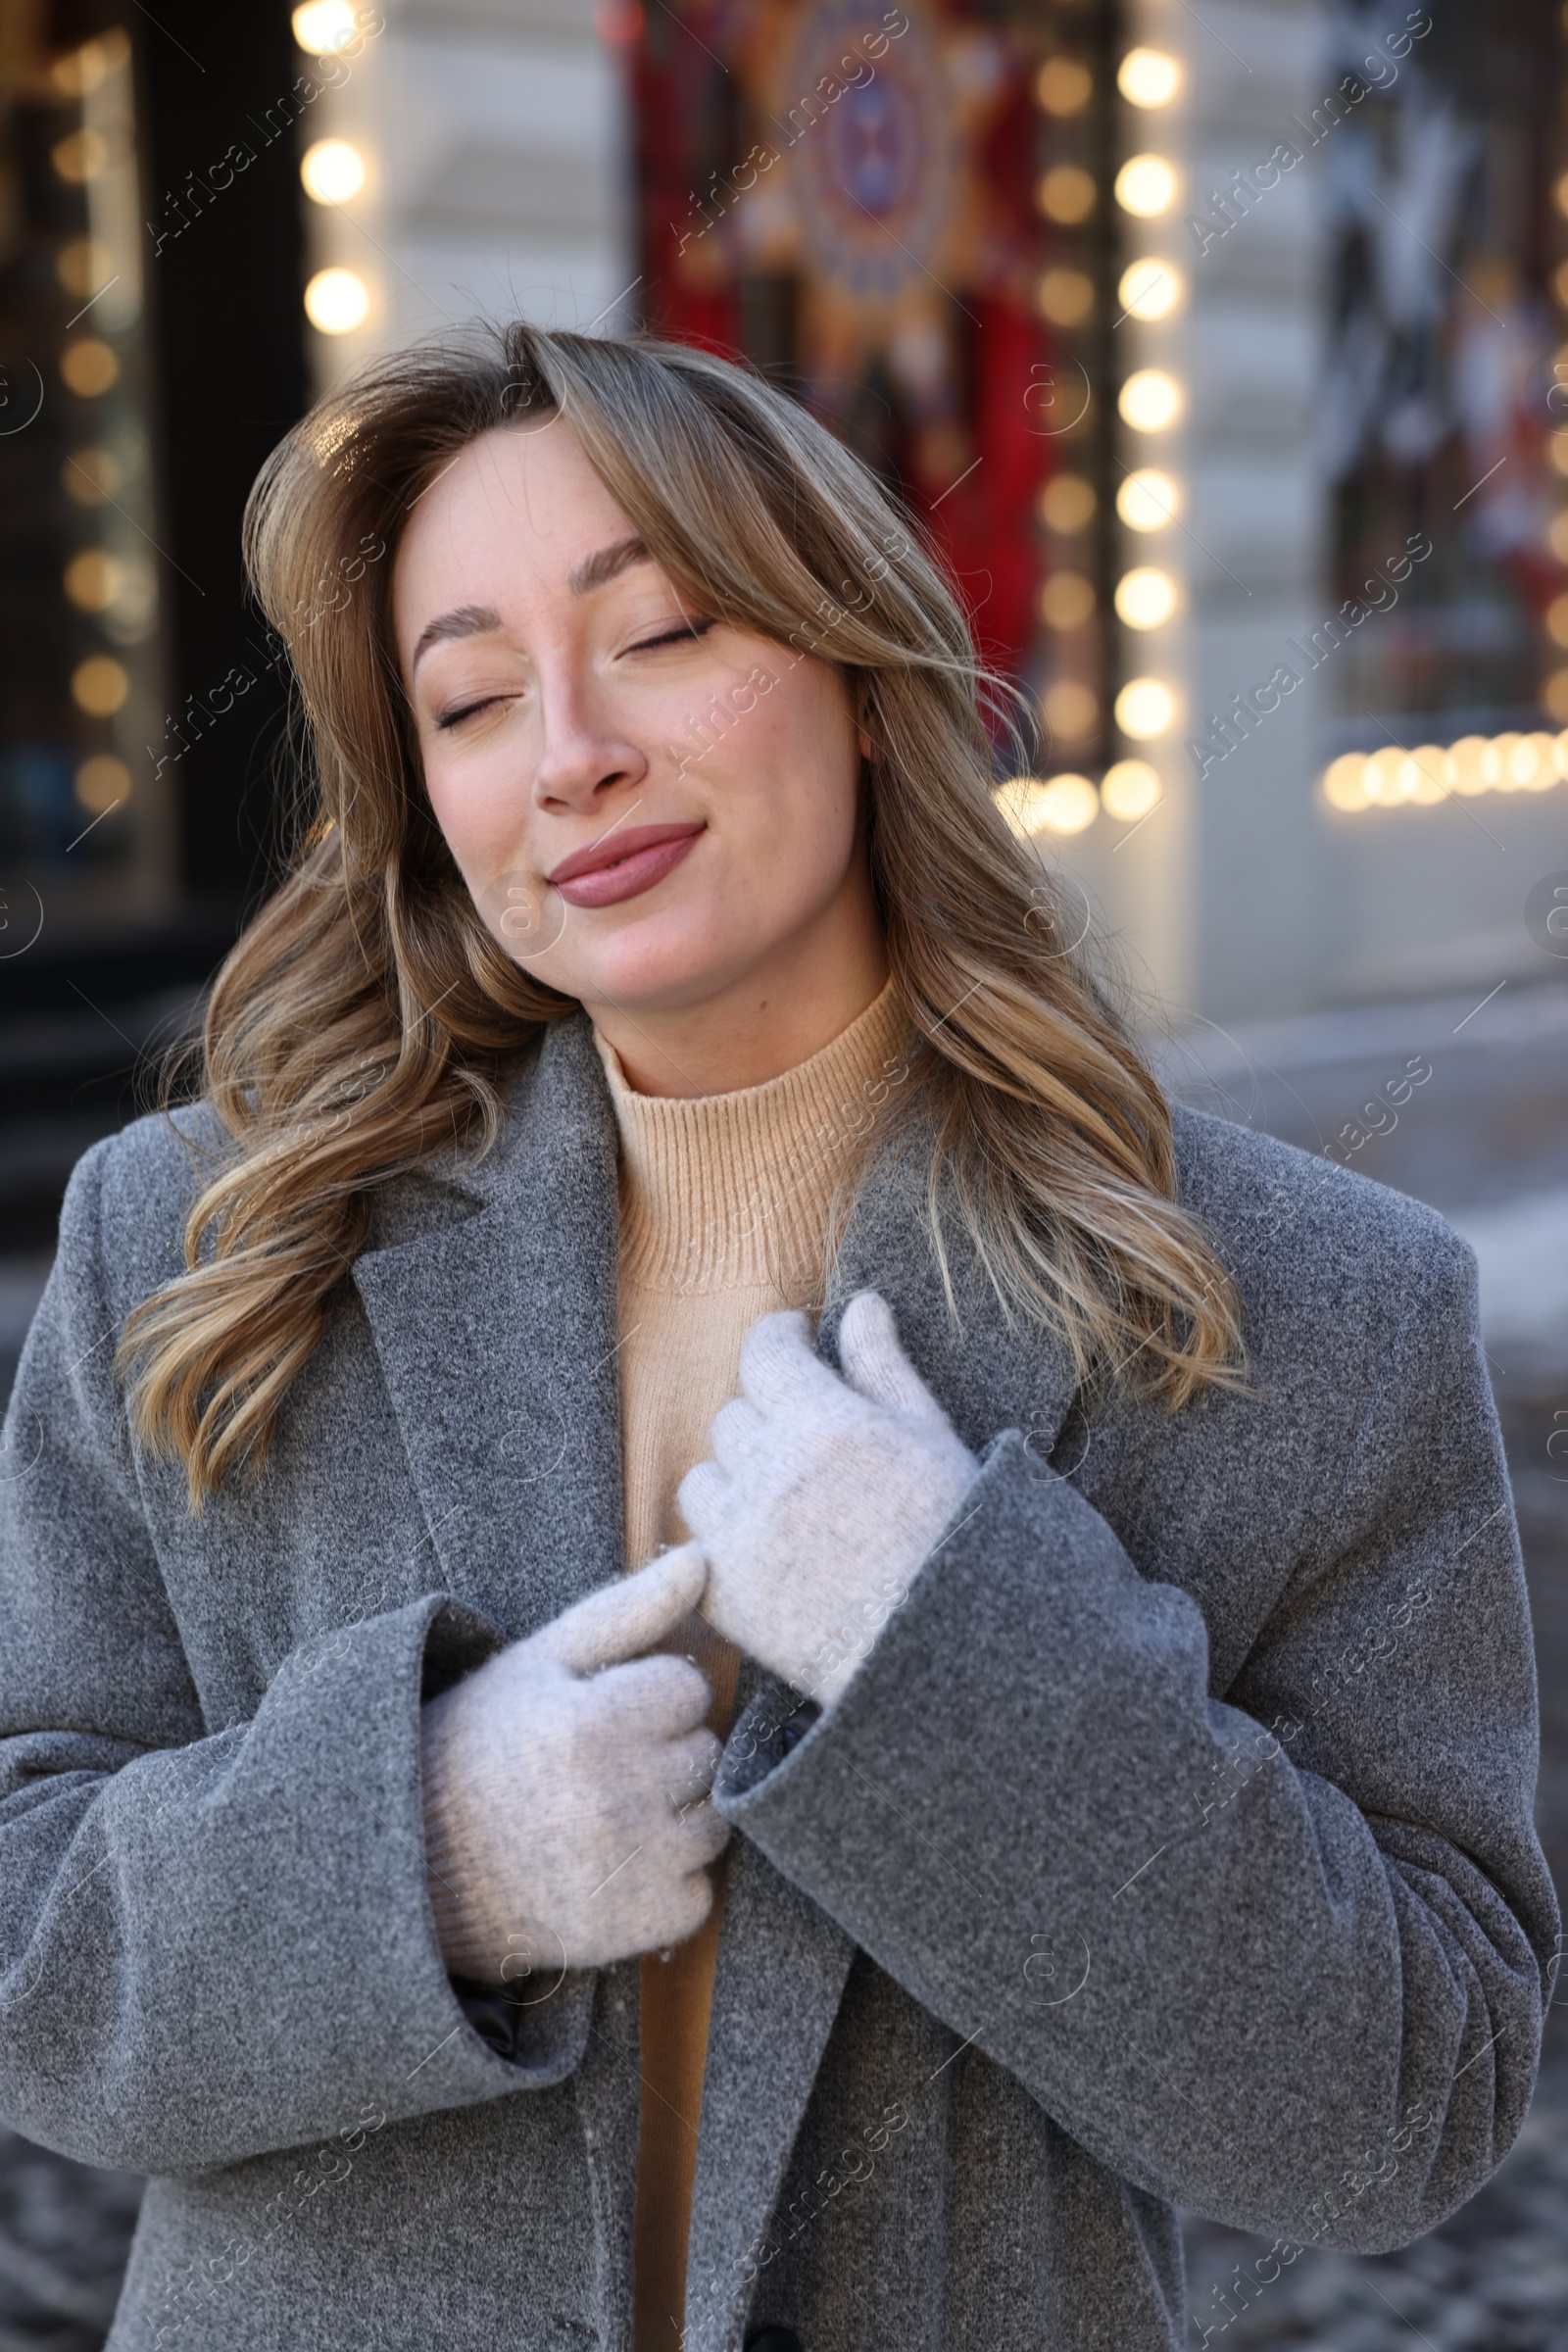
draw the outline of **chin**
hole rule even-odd
[[[734,983],[759,956],[760,944],[754,932],[745,943],[685,915],[624,925],[618,935],[596,944],[595,953],[573,957],[570,973],[549,974],[542,961],[539,976],[589,1004],[599,1002],[654,1010],[693,1004]]]

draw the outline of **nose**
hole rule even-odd
[[[596,813],[614,798],[616,787],[639,786],[649,773],[649,759],[635,744],[615,731],[614,714],[592,681],[565,662],[553,666],[540,680],[540,752],[533,782],[535,806],[552,813]]]

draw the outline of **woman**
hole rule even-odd
[[[152,2175],[113,2346],[402,2346],[1165,2347],[1185,2338],[1177,2203],[1271,2233],[1255,2292],[1307,2243],[1386,2249],[1433,2226],[1488,2178],[1527,2109],[1556,1911],[1531,1824],[1536,1704],[1522,1577],[1465,1246],[1418,1203],[1246,1131],[1167,1106],[1052,886],[994,807],[972,644],[949,590],[867,470],[760,377],[694,349],[514,328],[378,363],[291,432],[258,481],[246,526],[252,574],[300,679],[319,795],[295,869],[232,952],[210,1000],[202,1101],[96,1147],[77,1167],[9,1422],[4,1561],[3,2113],[45,2144]]]

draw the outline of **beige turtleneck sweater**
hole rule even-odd
[[[631,1090],[614,1050],[595,1032],[620,1133],[620,1375],[627,1569],[689,1536],[674,1497],[685,1472],[709,1453],[708,1429],[717,1409],[737,1392],[741,1342],[759,1316],[781,1307],[819,1305],[831,1197],[858,1156],[908,1040],[908,1021],[892,981],[842,1034],[805,1062],[763,1085],[694,1099],[644,1096]],[[715,1902],[703,1930],[666,1955],[647,1954],[640,1965],[641,2102],[635,2223],[635,2352],[675,2352],[682,2337],[692,2185],[726,1855],[713,1868]],[[739,1653],[695,1613],[660,1646],[693,1656],[712,1687],[709,1723],[722,1740],[731,1725]]]

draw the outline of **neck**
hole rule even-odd
[[[806,1061],[840,1035],[876,999],[887,982],[889,966],[880,926],[871,921],[831,942],[802,939],[699,1002],[672,1007],[591,1003],[585,1005],[600,1035],[613,1048],[629,1085],[640,1094],[693,1099],[761,1085]]]

